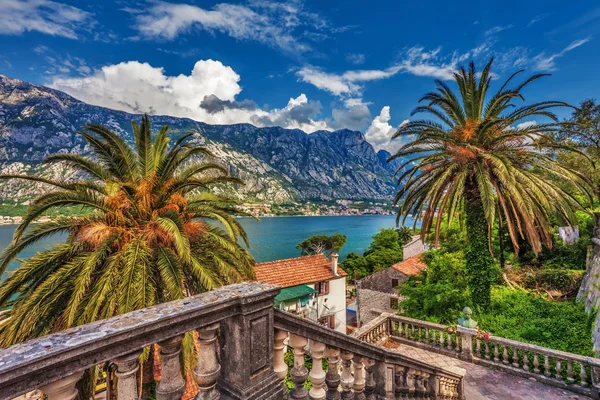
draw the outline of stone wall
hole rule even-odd
[[[427,250],[425,245],[419,236],[413,236],[413,239],[405,245],[403,247],[403,259],[406,260],[406,259],[417,255],[422,253]]]
[[[586,268],[586,272],[583,279],[577,296],[577,300],[585,302],[586,311],[589,313],[594,312],[600,305],[600,213],[594,213],[595,223],[593,233],[591,254],[588,252],[588,259]],[[600,354],[600,313],[597,313],[595,327],[593,334],[594,350],[596,354]]]
[[[393,279],[398,279],[398,285],[404,283],[408,278],[408,276],[390,267],[384,270],[377,272],[358,281],[356,287],[357,317],[358,325],[361,326],[379,316],[381,312],[388,312],[395,313],[396,311],[390,306],[392,298],[398,298],[397,291],[393,285]]]

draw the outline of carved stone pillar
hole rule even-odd
[[[284,394],[283,385],[274,370],[274,334],[275,330],[273,326],[273,299],[277,293],[276,291],[265,291],[261,297],[248,302],[241,305],[239,313],[222,321],[220,329],[220,351],[221,371],[217,385],[222,399],[235,400],[259,399],[264,400],[281,400]]]
[[[362,357],[358,355],[355,355],[352,362],[354,373],[354,384],[353,382],[354,396],[355,400],[365,400],[366,396],[364,392],[366,382],[364,374],[364,366],[362,362]]]
[[[466,328],[459,325],[455,328],[457,329],[457,334],[461,334],[462,344],[462,349],[460,353],[460,358],[466,361],[471,362],[473,361],[473,337],[475,337],[477,332],[476,329]],[[457,347],[458,349],[458,342]]]
[[[308,370],[305,365],[304,354],[305,356],[305,347],[309,341],[305,338],[294,334],[290,334],[290,345],[294,351],[294,365],[290,373],[291,379],[294,383],[295,387],[291,390],[291,398],[297,400],[308,400],[308,392],[304,385],[308,376]]]
[[[138,389],[137,385],[138,381],[136,373],[139,369],[139,358],[141,354],[141,350],[115,359],[114,362],[117,366],[115,374],[117,378],[117,398],[120,400],[134,400],[138,399]]]
[[[162,371],[161,375],[161,379],[156,389],[156,396],[157,400],[180,400],[185,389],[185,381],[181,374],[181,368],[179,358],[183,336],[177,336],[160,343],[161,351],[160,349]]]
[[[217,332],[219,328],[219,324],[214,324],[198,330],[199,338],[199,347],[197,365],[194,371],[194,377],[199,389],[196,400],[211,400],[218,399],[220,396],[216,389],[216,385],[221,369],[217,355]]]
[[[312,387],[309,392],[309,395],[312,400],[322,400],[326,398],[325,383],[326,375],[323,369],[322,362],[325,351],[325,344],[311,340],[309,342],[309,346],[312,358],[312,368],[309,374],[310,380],[311,378]]]
[[[285,361],[284,357],[285,341],[288,337],[288,332],[282,330],[276,329],[274,336],[274,371],[281,382],[283,393],[286,399],[287,397],[288,391],[287,387],[284,382],[284,380],[287,375],[288,371],[288,367]]]
[[[348,352],[342,350],[341,354],[342,362],[342,373],[340,378],[342,390],[341,396],[343,400],[349,400],[353,399],[353,394],[352,390],[354,383],[354,378],[351,371],[351,362],[354,356],[353,353]]]
[[[365,367],[366,376],[365,383],[365,395],[367,400],[375,400],[376,398],[375,389],[376,391],[376,383],[374,377],[374,372],[375,360],[366,358],[363,358],[363,364]]]
[[[73,400],[77,396],[77,392],[76,385],[79,380],[83,374],[83,370],[74,374],[51,383],[39,389],[46,395],[48,400]]]
[[[337,348],[332,348],[328,347],[326,351],[328,363],[328,369],[326,375],[326,382],[328,389],[326,395],[327,400],[340,400],[341,395],[338,389],[340,384],[340,376],[339,372],[340,358],[340,350]]]
[[[376,396],[378,399],[395,400],[395,395],[394,390],[395,386],[394,382],[395,372],[394,373],[395,368],[394,365],[388,364],[381,362],[377,362],[373,368],[373,377],[375,381],[375,386]]]

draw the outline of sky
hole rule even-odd
[[[282,2],[272,0],[228,1],[187,0],[169,1],[83,0],[79,1],[21,0],[0,0],[0,74],[56,88],[88,103],[131,112],[145,112],[183,117],[214,124],[251,123],[257,126],[279,126],[307,131],[344,129],[360,130],[376,149],[396,150],[400,143],[389,138],[402,122],[419,117],[410,115],[422,96],[435,88],[435,78],[451,83],[453,71],[472,60],[480,67],[495,56],[493,88],[497,89],[510,74],[524,68],[523,77],[537,73],[552,74],[525,89],[526,101],[561,100],[575,105],[584,99],[600,97],[600,3],[593,1],[520,0],[451,2],[438,0],[422,1],[295,0]],[[559,116],[567,118],[570,109],[558,110]]]

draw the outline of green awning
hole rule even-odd
[[[316,293],[316,290],[306,285],[301,285],[282,289],[280,293],[275,297],[275,306],[283,302],[295,299],[300,299],[310,295]]]

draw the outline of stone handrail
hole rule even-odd
[[[460,399],[464,398],[464,383],[463,379],[465,371],[459,368],[439,368],[397,353],[378,346],[370,345],[360,340],[280,310],[275,310],[275,327],[281,334],[276,333],[276,341],[279,334],[282,342],[287,338],[287,332],[291,333],[290,344],[303,361],[304,349],[307,341],[314,360],[314,348],[321,352],[327,348],[327,357],[329,365],[337,365],[341,353],[342,360],[347,360],[346,364],[342,363],[342,390],[353,390],[365,394],[369,399],[373,395],[383,398],[407,398]],[[336,391],[339,377],[327,380],[328,391],[332,393]],[[311,370],[310,376],[314,389],[315,376],[324,376],[320,370],[314,377]],[[283,364],[283,354],[276,353],[280,360],[275,366]],[[357,369],[365,370],[357,377],[356,373]],[[355,373],[353,378],[350,373],[350,364]],[[282,374],[288,370],[282,367]],[[298,397],[292,391],[292,398]],[[304,379],[299,386],[304,387]],[[310,398],[321,398],[317,395]],[[313,360],[313,367],[317,364]]]
[[[0,400],[7,400],[35,390],[43,392],[49,400],[73,400],[77,395],[76,385],[86,369],[108,363],[116,365],[106,380],[114,398],[121,400],[136,400],[140,397],[139,376],[139,360],[143,349],[156,343],[160,348],[160,356],[154,361],[160,364],[161,378],[156,387],[156,400],[180,400],[186,387],[186,378],[181,374],[180,355],[184,333],[193,332],[197,342],[197,365],[190,377],[197,385],[197,399],[214,400],[220,396],[233,400],[280,400],[289,393],[282,382],[288,374],[288,368],[284,361],[284,349],[288,346],[293,348],[295,363],[289,372],[294,385],[290,396],[297,400],[325,400],[325,385],[331,398],[356,399],[394,398],[463,399],[463,370],[440,369],[368,344],[292,315],[273,310],[274,297],[279,293],[279,287],[256,282],[249,282],[226,287],[191,297],[159,305],[48,335],[0,350]],[[304,356],[307,351],[313,359],[311,373],[305,367]],[[313,388],[308,392],[303,385],[309,377]],[[321,361],[326,355],[329,365],[325,372]]]
[[[487,338],[478,337],[477,330],[458,326],[454,329],[449,329],[443,325],[390,314],[383,314],[354,333],[359,339],[373,343],[389,338],[402,343],[458,358],[481,365],[498,368],[512,374],[535,379],[546,384],[566,389],[599,399],[600,379],[600,360],[596,359],[494,336]],[[382,338],[381,331],[389,334]]]

